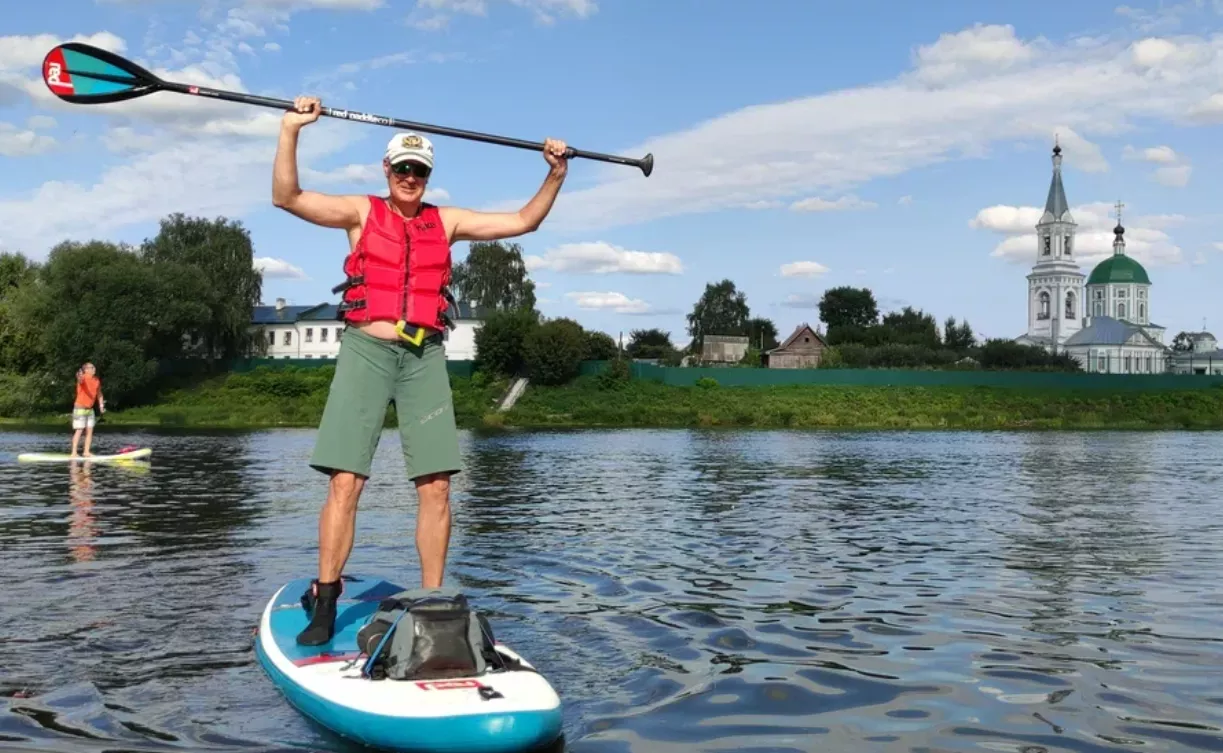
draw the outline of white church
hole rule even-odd
[[[1028,330],[1014,341],[1070,355],[1089,373],[1165,373],[1171,350],[1164,343],[1164,328],[1151,322],[1150,296],[1151,282],[1143,266],[1125,253],[1124,229],[1120,219],[1120,202],[1112,255],[1095,266],[1089,277],[1083,274],[1074,256],[1076,224],[1069,210],[1061,174],[1061,148],[1056,144],[1053,150],[1053,174],[1044,212],[1037,226],[1036,262],[1028,277]]]

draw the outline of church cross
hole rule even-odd
[[[1121,210],[1124,205],[1119,199],[1115,206],[1116,208],[1116,216],[1119,225],[1121,221]]]

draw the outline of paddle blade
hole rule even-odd
[[[68,42],[52,48],[44,58],[43,67],[44,82],[50,91],[64,101],[79,104],[96,104],[123,101],[145,95],[160,88],[161,81],[147,70],[111,52],[84,43]]]

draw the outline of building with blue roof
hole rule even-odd
[[[319,359],[334,360],[338,355],[342,333],[346,325],[339,316],[337,304],[288,305],[284,298],[277,298],[274,305],[253,306],[251,328],[260,347],[262,357],[287,359]],[[475,360],[475,333],[484,320],[485,312],[467,302],[460,302],[451,314],[456,327],[443,333],[447,360]]]

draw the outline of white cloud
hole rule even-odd
[[[1170,147],[1163,145],[1143,149],[1139,150],[1127,144],[1123,150],[1123,157],[1127,159],[1139,159],[1148,162],[1166,164],[1172,164],[1176,163],[1178,158],[1176,152]]]
[[[898,200],[898,204],[905,206],[911,205],[913,201],[912,195],[904,195]]]
[[[1008,236],[996,246],[991,255],[1018,264],[1033,264],[1037,259],[1038,240],[1034,228],[1044,210],[1034,206],[1013,206],[997,205],[980,210],[969,223],[970,227],[992,231]],[[1155,266],[1180,263],[1183,259],[1182,251],[1163,229],[1184,218],[1177,215],[1157,215],[1149,218],[1141,216],[1123,218],[1126,253],[1144,264]],[[1116,221],[1112,204],[1100,202],[1071,207],[1071,213],[1077,223],[1074,256],[1079,263],[1090,267],[1112,254]]]
[[[815,261],[799,261],[783,264],[780,268],[781,275],[785,277],[818,277],[824,274],[828,271],[827,267]]]
[[[1151,173],[1151,178],[1161,185],[1172,187],[1183,187],[1187,185],[1192,171],[1192,166],[1171,148],[1165,145],[1138,150],[1128,144],[1123,150],[1123,157],[1127,159],[1136,159],[1151,163],[1163,165]]]
[[[1173,167],[1161,167],[1155,171],[1154,177],[1157,182],[1163,185],[1173,187],[1183,187],[1188,184],[1192,168],[1190,165],[1180,165]]]
[[[419,30],[432,31],[446,27],[455,14],[483,17],[487,16],[490,3],[497,0],[417,0],[415,8],[406,21]],[[537,22],[543,25],[553,25],[559,15],[568,15],[583,19],[590,17],[599,10],[595,0],[508,0],[508,4],[530,11]]]
[[[1109,168],[1094,140],[1123,133],[1138,121],[1190,125],[1194,109],[1218,94],[1223,74],[1223,37],[1182,36],[1165,46],[1104,39],[1089,45],[1025,40],[1041,54],[1020,53],[1005,27],[975,28],[955,45],[932,50],[909,71],[889,81],[745,107],[702,122],[684,130],[633,143],[600,145],[599,149],[637,157],[652,151],[659,160],[651,178],[619,165],[582,165],[582,171],[594,171],[601,181],[591,187],[561,193],[548,222],[556,229],[590,231],[618,225],[773,201],[793,202],[808,196],[839,195],[870,182],[952,160],[980,157],[997,144],[1036,143],[1044,151],[1057,133],[1067,168],[1100,172]],[[1223,97],[1215,106],[1223,119]]]
[[[266,51],[274,52],[278,52],[282,50],[281,44],[274,42],[269,42],[264,44],[263,49]]]
[[[287,261],[272,257],[256,257],[253,261],[254,268],[262,272],[264,278],[295,279],[307,279],[305,272],[299,267]]]
[[[546,269],[559,272],[599,274],[619,273],[632,274],[680,274],[684,270],[681,260],[673,254],[664,252],[649,252],[629,250],[602,241],[565,244],[546,251],[543,256],[527,255],[524,260],[528,270]]]
[[[934,84],[941,84],[976,73],[989,70],[1005,70],[1019,64],[1030,61],[1035,53],[1034,47],[1017,39],[1012,26],[987,25],[977,24],[971,28],[955,33],[943,33],[934,44],[919,47],[914,57],[917,79]]]
[[[807,198],[793,202],[790,206],[792,210],[802,212],[818,212],[869,209],[878,208],[875,202],[864,201],[856,196],[849,195],[841,197],[832,201],[817,197]]]
[[[1190,108],[1189,115],[1192,120],[1202,122],[1218,122],[1223,121],[1223,93],[1215,93],[1195,104]]]
[[[27,127],[33,130],[43,130],[55,128],[58,122],[53,117],[41,115],[36,115],[30,117],[27,121]]]
[[[1223,252],[1223,242],[1215,242],[1212,246],[1218,251]]]
[[[56,144],[55,138],[37,133],[33,130],[20,130],[12,124],[0,121],[0,155],[7,157],[33,156],[50,151]]]
[[[642,314],[651,313],[651,308],[646,301],[639,299],[632,299],[620,292],[566,292],[566,297],[574,301],[580,308],[592,310],[606,310],[626,314]]]
[[[1207,263],[1207,257],[1203,252],[1199,251],[1195,255],[1193,259],[1192,264],[1196,266],[1199,265],[1203,265]]]

